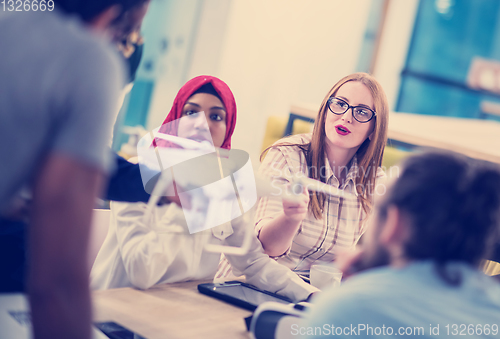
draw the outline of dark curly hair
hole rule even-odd
[[[114,5],[121,5],[121,12],[117,18],[116,21],[120,20],[124,13],[135,7],[139,6],[150,1],[148,0],[54,0],[55,8],[69,14],[73,14],[79,16],[82,21],[89,22],[106,9]]]
[[[455,285],[460,283],[460,277],[446,271],[446,263],[454,261],[464,262],[477,267],[483,258],[488,256],[499,239],[500,229],[500,171],[496,166],[470,159],[460,155],[433,151],[409,157],[403,164],[402,174],[391,188],[386,200],[379,210],[379,217],[384,221],[389,206],[394,206],[410,217],[412,229],[410,239],[405,245],[405,253],[408,258],[419,260],[429,259],[436,262],[438,273],[448,282]]]

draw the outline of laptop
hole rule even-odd
[[[0,294],[0,339],[14,338],[19,339],[29,339],[33,338],[31,323],[31,318],[27,296],[20,293],[13,293],[11,294]],[[108,337],[92,325],[92,333],[93,339],[108,339]]]

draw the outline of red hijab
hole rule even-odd
[[[212,85],[219,96],[223,104],[226,111],[226,132],[224,141],[221,148],[227,149],[231,149],[231,137],[234,131],[236,122],[236,104],[233,94],[225,82],[213,76],[202,75],[189,80],[178,92],[174,100],[173,105],[170,111],[159,130],[159,132],[167,134],[176,135],[176,130],[173,134],[169,131],[166,124],[175,120],[181,118],[183,108],[188,99],[202,86],[209,83]],[[159,139],[154,139],[153,145],[163,147],[171,145],[168,141]]]

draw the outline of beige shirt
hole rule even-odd
[[[282,255],[276,258],[277,261],[298,273],[307,272],[314,263],[333,262],[339,250],[344,250],[354,246],[365,231],[366,215],[361,206],[361,201],[355,189],[355,178],[357,170],[357,161],[354,157],[344,183],[341,185],[331,169],[329,162],[326,158],[324,172],[327,184],[351,194],[343,197],[333,196],[327,196],[323,208],[323,219],[316,219],[310,211],[301,223],[290,248]],[[279,146],[270,149],[259,170],[260,174],[271,177],[276,187],[290,181],[291,177],[295,175],[301,175],[308,176],[306,160],[303,152],[296,146]],[[260,200],[256,214],[256,232],[259,233],[264,223],[276,217],[283,212],[282,198],[269,196]],[[312,134],[295,135],[278,141],[275,145],[284,143],[305,144],[310,142]],[[384,172],[377,167],[378,177],[385,176]]]
[[[187,233],[187,226],[182,209],[174,204],[156,207],[147,224],[143,222],[147,204],[141,203],[121,203],[113,202],[111,208],[112,213],[109,231],[96,259],[91,274],[91,289],[106,289],[124,287],[134,287],[145,289],[157,284],[211,279],[215,277],[221,254],[204,250],[207,244],[241,247],[245,236],[245,229],[250,228],[251,242],[248,253],[242,256],[226,255],[230,263],[237,273],[246,277],[246,282],[266,290],[284,295],[295,301],[303,300],[318,289],[307,284],[291,271],[268,257],[264,252],[260,243],[253,233],[253,215],[254,209],[249,212],[249,216],[236,218],[230,223],[192,234]],[[179,229],[185,229],[180,234]]]

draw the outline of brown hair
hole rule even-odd
[[[402,173],[389,189],[383,202],[378,209],[379,226],[386,220],[388,208],[393,205],[402,213],[409,217],[409,221],[411,237],[404,243],[404,256],[413,260],[434,260],[438,274],[449,284],[459,285],[461,281],[459,273],[447,269],[447,263],[455,261],[462,262],[478,267],[483,259],[489,255],[500,238],[500,172],[498,166],[467,158],[463,155],[440,151],[428,151],[424,153],[412,155],[403,162]]]
[[[315,121],[311,142],[307,144],[288,144],[286,143],[274,145],[270,147],[287,146],[297,146],[302,150],[305,156],[308,168],[308,177],[325,182],[327,182],[325,176],[318,172],[324,172],[326,155],[325,126],[326,116],[329,112],[328,107],[328,102],[329,98],[336,95],[340,87],[346,83],[352,81],[359,81],[367,87],[372,95],[374,103],[374,109],[376,113],[374,132],[370,141],[368,137],[359,148],[356,153],[358,165],[358,172],[356,175],[355,186],[364,211],[367,213],[372,209],[372,196],[375,188],[375,184],[377,169],[381,164],[387,137],[388,115],[388,102],[384,91],[376,79],[367,73],[354,73],[341,79],[332,87],[323,100],[318,112],[318,115]],[[326,197],[324,193],[313,192],[308,206],[317,220],[322,218],[323,208]]]

